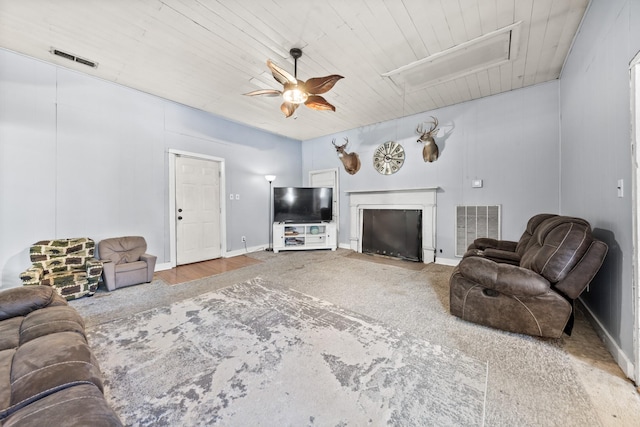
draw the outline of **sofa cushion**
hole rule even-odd
[[[122,425],[116,414],[108,405],[101,392],[94,384],[80,384],[56,392],[17,410],[4,420],[3,427],[61,426],[70,427],[84,427],[89,426],[93,427],[118,426]]]
[[[146,252],[147,246],[145,239],[140,236],[124,236],[126,237],[121,237],[105,239],[100,242],[98,246],[99,257],[103,260],[109,260],[116,264],[130,263],[140,260],[140,256]]]
[[[15,348],[0,351],[0,412],[11,405],[11,396],[10,377],[12,361],[15,353]]]
[[[8,349],[14,349],[19,346],[20,338],[20,328],[24,317],[20,316],[0,321],[0,351]]]
[[[32,312],[24,318],[20,328],[20,346],[32,340],[43,336],[60,332],[75,332],[85,337],[84,330],[84,322],[80,315],[76,310],[69,306],[58,306]]]
[[[53,306],[67,305],[67,302],[56,293],[52,288],[44,286],[31,286],[26,288],[22,287],[13,288],[3,291],[0,307],[0,320],[2,320],[18,316],[24,316],[34,311],[44,307]]]
[[[19,347],[14,355],[11,372],[12,405],[17,405],[24,401],[31,402],[58,390],[80,383],[93,383],[102,391],[101,374],[97,363],[83,335],[73,332],[60,332],[34,339]]]
[[[117,266],[116,271],[119,273],[124,273],[139,270],[144,270],[144,273],[146,277],[147,263],[143,261],[136,261],[134,262],[130,262],[125,264],[121,264]]]

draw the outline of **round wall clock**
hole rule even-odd
[[[379,146],[375,151],[373,157],[373,164],[375,169],[380,173],[386,175],[393,174],[400,170],[404,162],[405,155],[404,149],[401,144],[391,141],[387,141]]]

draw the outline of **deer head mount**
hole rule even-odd
[[[346,143],[342,145],[336,145],[335,138],[331,141],[333,145],[336,149],[337,154],[343,165],[347,173],[353,175],[359,171],[361,164],[358,154],[354,152],[348,154],[345,149],[348,144],[348,138],[344,138]]]
[[[428,131],[424,131],[424,123],[419,124],[416,131],[420,136],[417,142],[424,144],[423,151],[423,158],[425,162],[432,162],[438,159],[439,153],[439,149],[433,137],[434,134],[437,133],[438,120],[435,117],[431,116],[433,120],[430,122],[425,122],[431,125]]]

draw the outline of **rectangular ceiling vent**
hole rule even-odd
[[[55,55],[81,64],[92,67],[97,69],[98,63],[63,51],[51,47],[50,52]]]
[[[383,74],[382,77],[389,77],[398,87],[408,91],[414,91],[443,83],[491,68],[515,59],[518,53],[520,21],[461,44]]]

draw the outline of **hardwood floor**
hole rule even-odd
[[[262,261],[251,258],[244,255],[228,258],[222,258],[184,265],[179,266],[170,270],[159,271],[154,274],[154,278],[162,280],[168,284],[173,285],[210,276],[219,274],[262,262]]]

